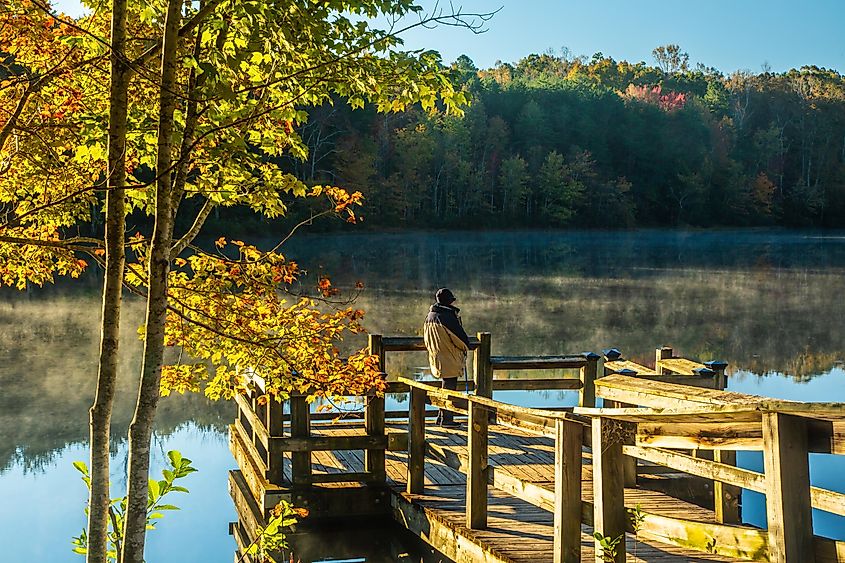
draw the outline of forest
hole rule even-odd
[[[308,148],[307,160],[286,162],[288,169],[307,182],[335,184],[365,194],[364,225],[373,228],[464,228],[515,227],[591,228],[751,226],[845,227],[845,80],[838,72],[810,65],[779,74],[769,71],[725,74],[713,68],[689,65],[689,56],[674,44],[654,49],[654,64],[617,61],[598,52],[590,58],[551,53],[527,56],[515,64],[498,62],[493,68],[479,69],[464,55],[451,65],[452,76],[469,92],[471,103],[462,117],[424,112],[418,105],[403,112],[380,114],[373,110],[354,111],[341,100],[317,108],[297,131]],[[309,211],[294,207],[295,215],[301,217]]]

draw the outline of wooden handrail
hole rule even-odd
[[[465,401],[492,409],[507,414],[523,414],[546,419],[550,421],[559,420],[569,420],[583,424],[587,424],[588,419],[569,412],[550,411],[537,408],[517,406],[477,395],[469,395],[462,392],[449,390],[436,387],[425,382],[417,381],[405,378],[398,379],[412,388],[424,390],[427,394],[444,399]]]
[[[583,355],[570,355],[566,356],[491,356],[490,360],[494,371],[517,370],[569,369],[579,369],[588,363],[586,359]]]
[[[696,476],[714,480],[765,494],[766,490],[766,475],[762,473],[735,467],[706,459],[698,458],[660,448],[633,446],[624,445],[623,452],[627,455],[674,469]],[[845,516],[845,494],[817,487],[810,486],[811,498],[813,508]]]
[[[424,340],[422,336],[383,336],[382,341],[385,351],[426,351]],[[470,340],[469,349],[473,350],[478,347],[479,343],[478,338],[470,336],[469,339]]]

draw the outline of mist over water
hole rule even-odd
[[[455,292],[467,332],[491,331],[494,354],[556,354],[619,348],[628,358],[651,363],[656,346],[673,345],[677,354],[702,360],[728,360],[731,390],[809,401],[845,401],[845,299],[845,234],[759,231],[725,232],[641,232],[621,233],[512,231],[484,233],[345,234],[295,237],[284,252],[315,275],[328,273],[335,284],[351,291],[357,280],[366,284],[355,306],[366,310],[365,325],[372,333],[417,335],[435,289],[447,285]],[[62,281],[57,289],[0,292],[0,494],[13,507],[0,515],[0,537],[9,560],[83,561],[70,552],[70,538],[84,527],[85,488],[70,462],[87,458],[87,412],[93,397],[99,336],[100,295],[96,286]],[[171,561],[175,545],[184,560],[231,561],[234,544],[226,530],[235,513],[226,489],[226,470],[235,467],[226,443],[226,426],[234,416],[232,406],[195,396],[173,396],[160,401],[153,467],[162,468],[167,449],[180,449],[201,470],[185,481],[192,494],[173,500],[184,509],[168,515],[149,536],[148,561]],[[123,495],[124,438],[133,407],[142,347],[136,331],[143,318],[143,302],[129,297],[125,303],[118,400],[114,411],[113,495]],[[841,490],[842,459],[814,454],[812,461],[813,484]],[[496,397],[530,406],[574,404],[573,392],[501,393]],[[391,374],[416,374],[426,364],[424,354],[389,355],[388,370]],[[845,540],[845,519],[816,514],[818,532]],[[748,495],[743,517],[757,525],[766,521],[763,503]],[[757,469],[758,457],[742,455],[741,464]],[[349,349],[363,345],[363,338],[345,343]]]

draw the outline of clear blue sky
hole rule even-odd
[[[481,69],[491,66],[498,60],[513,62],[529,54],[568,46],[573,55],[591,55],[598,51],[619,60],[652,62],[651,50],[658,45],[677,43],[689,54],[691,63],[701,63],[729,73],[740,68],[757,72],[767,62],[775,72],[812,64],[845,72],[845,0],[701,0],[697,1],[639,0],[452,0],[466,12],[485,12],[501,7],[501,11],[486,25],[487,33],[475,35],[464,29],[448,28],[414,30],[406,35],[406,46],[412,48],[431,48],[441,52],[445,61],[451,62],[461,54],[468,54]],[[58,0],[57,5],[69,13],[78,13],[78,0]],[[432,0],[417,0],[424,6],[434,6]],[[448,0],[440,6],[448,9]]]

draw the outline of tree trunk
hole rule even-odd
[[[160,80],[160,95],[156,175],[156,212],[153,236],[148,259],[148,298],[146,312],[144,351],[136,409],[129,429],[128,498],[124,530],[123,563],[143,563],[144,557],[151,436],[158,399],[164,348],[164,330],[167,308],[167,285],[174,214],[171,166],[173,157],[173,118],[176,102],[176,82],[178,31],[181,18],[182,0],[169,0],[165,21]]]
[[[110,492],[109,484],[110,464],[110,428],[117,373],[120,318],[125,259],[124,243],[125,227],[125,163],[129,70],[123,55],[125,51],[127,0],[114,0],[112,12],[111,47],[111,72],[109,106],[108,157],[105,232],[105,275],[102,308],[101,340],[96,395],[89,413],[90,447],[90,483],[87,562],[92,563],[106,563]]]

